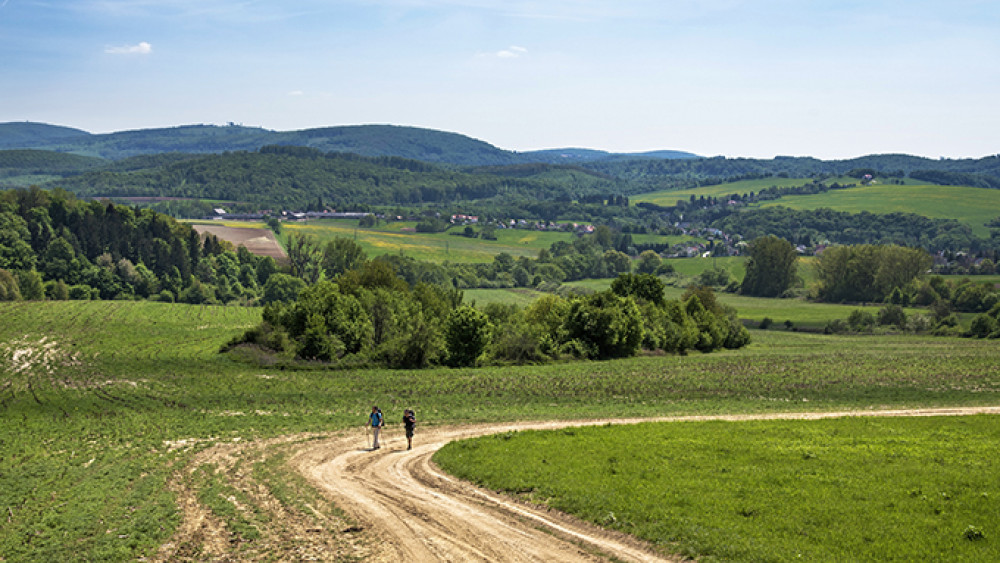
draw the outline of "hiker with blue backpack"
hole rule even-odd
[[[381,411],[377,406],[373,406],[369,419],[369,425],[371,428],[374,436],[373,441],[372,450],[378,449],[380,448],[379,441],[379,433],[384,424],[384,418]]]

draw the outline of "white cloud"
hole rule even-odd
[[[502,58],[517,58],[527,53],[527,49],[523,47],[515,46],[510,46],[509,48],[499,51],[496,54],[497,57]]]
[[[105,49],[105,53],[119,55],[144,55],[152,53],[152,47],[150,43],[144,41],[134,45],[130,45],[110,47]]]
[[[301,96],[305,93],[301,90],[294,90],[288,92],[288,96]]]

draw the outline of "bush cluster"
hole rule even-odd
[[[263,323],[228,344],[224,349],[246,344],[258,345],[291,359],[323,361],[347,366],[376,365],[397,368],[419,368],[434,365],[466,366],[488,364],[527,364],[569,358],[606,359],[636,355],[642,348],[682,354],[690,350],[708,352],[722,348],[739,348],[749,343],[749,333],[736,318],[735,310],[718,305],[710,288],[693,288],[681,300],[664,300],[662,282],[650,274],[619,276],[611,290],[584,296],[545,295],[524,309],[510,305],[490,304],[481,309],[462,303],[462,292],[422,282],[412,286],[395,274],[389,261],[376,259],[336,277],[304,288],[295,301],[266,304]]]

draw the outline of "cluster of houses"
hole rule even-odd
[[[578,234],[588,234],[594,232],[594,226],[589,224],[583,224],[571,222],[564,223],[560,223],[549,221],[528,221],[524,219],[510,219],[506,220],[497,221],[494,226],[501,229],[518,229],[544,231],[574,232]],[[451,223],[457,225],[475,225],[479,224],[479,217],[462,214],[453,214],[450,219]]]

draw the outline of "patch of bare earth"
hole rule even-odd
[[[660,421],[814,419],[853,416],[927,416],[1000,414],[1000,407],[839,412],[534,422],[487,425],[418,428],[414,449],[408,451],[401,429],[387,428],[382,449],[371,451],[362,430],[325,435],[297,435],[255,442],[217,444],[196,454],[189,465],[177,473],[171,484],[185,515],[175,536],[161,548],[156,560],[242,560],[493,561],[666,561],[680,559],[632,537],[602,529],[573,517],[483,489],[447,476],[430,461],[433,454],[449,441],[505,431]],[[247,502],[232,501],[261,532],[254,541],[242,541],[221,518],[201,503],[189,477],[204,466],[213,467],[226,483],[243,494]],[[254,470],[254,466],[278,455],[282,471],[271,474]],[[281,487],[294,489],[277,495]]]
[[[270,229],[262,228],[253,228],[233,227],[218,225],[192,224],[192,226],[200,235],[211,234],[222,240],[232,243],[234,247],[244,246],[253,254],[263,256],[269,256],[280,262],[287,261],[288,257],[284,250],[278,242],[274,234]]]

